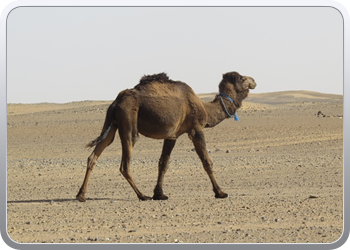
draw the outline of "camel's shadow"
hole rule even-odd
[[[61,199],[50,199],[32,200],[23,200],[7,201],[8,204],[25,203],[52,203],[71,202],[80,202],[76,199],[74,198],[68,199],[70,198],[65,198]],[[102,198],[87,198],[87,201],[127,201],[124,199],[120,199]]]

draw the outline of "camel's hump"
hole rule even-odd
[[[176,83],[176,82],[172,80],[168,77],[166,73],[161,73],[157,74],[149,75],[144,75],[140,80],[139,85],[143,85],[148,84],[153,82],[168,83]]]
[[[176,81],[172,80],[168,77],[166,73],[161,73],[157,74],[149,75],[144,75],[140,80],[139,84],[134,87],[136,90],[141,91],[141,90],[150,93],[149,91],[162,91],[163,94],[166,93],[165,89],[170,89],[171,91],[190,92],[192,93],[194,91],[185,83],[180,81]]]

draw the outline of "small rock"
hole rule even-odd
[[[323,111],[318,111],[317,116],[318,117],[325,117],[326,115],[321,112]]]
[[[319,198],[319,196],[315,195],[310,195],[309,197],[310,199],[315,198]]]

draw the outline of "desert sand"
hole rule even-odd
[[[203,168],[190,140],[185,134],[178,139],[170,160],[170,166],[164,180],[164,193],[170,197],[165,201],[139,201],[135,193],[119,171],[121,156],[121,145],[118,137],[101,155],[89,181],[85,204],[74,199],[85,176],[87,158],[92,151],[84,146],[101,133],[107,107],[112,101],[89,101],[60,104],[45,103],[37,104],[7,104],[7,231],[10,238],[17,243],[267,243],[331,243],[337,241],[343,232],[343,96],[304,91],[290,91],[261,94],[252,94],[243,102],[243,106],[237,113],[240,120],[227,119],[213,128],[205,129],[208,152],[214,164],[214,174],[223,191],[230,195],[225,199],[216,199],[209,179]],[[133,151],[131,169],[136,185],[147,195],[152,196],[157,177],[158,162],[163,142],[141,136]],[[214,94],[202,94],[202,98],[208,101],[212,99]]]

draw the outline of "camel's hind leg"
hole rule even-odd
[[[132,150],[133,146],[137,139],[133,138],[132,133],[123,133],[123,131],[119,130],[119,133],[122,145],[122,159],[120,169],[120,171],[125,178],[131,186],[137,195],[140,200],[150,200],[153,198],[144,195],[136,186],[133,180],[129,169]]]
[[[222,191],[221,190],[216,181],[214,174],[212,170],[212,161],[211,161],[207,152],[204,134],[201,130],[195,130],[190,134],[189,135],[190,139],[192,140],[195,147],[196,152],[201,160],[204,168],[208,175],[210,179],[213,186],[213,190],[216,198],[224,198],[228,197],[228,194],[227,194]]]
[[[154,190],[154,193],[153,200],[167,200],[168,198],[167,196],[163,194],[163,190],[162,188],[164,176],[168,167],[168,164],[173,147],[174,148],[176,140],[169,140],[165,139],[164,142],[161,156],[159,162],[158,177],[157,184]]]
[[[96,164],[97,160],[105,148],[111,144],[113,142],[117,128],[114,124],[112,126],[106,138],[99,142],[91,154],[88,158],[87,164],[87,168],[84,180],[79,192],[76,197],[78,201],[85,202],[86,200],[85,195],[87,188],[88,180],[91,173],[91,172]]]

